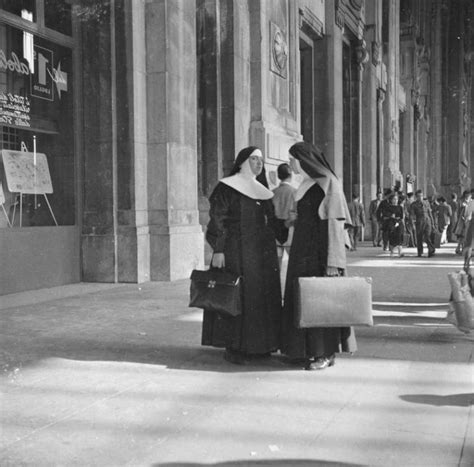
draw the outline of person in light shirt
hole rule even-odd
[[[272,200],[275,210],[275,215],[279,223],[279,239],[277,236],[277,249],[280,265],[281,266],[283,256],[285,251],[288,255],[290,249],[293,232],[295,201],[296,188],[291,184],[292,180],[292,172],[289,164],[283,163],[278,166],[277,171],[277,175],[280,180],[279,186],[273,190],[274,195]]]

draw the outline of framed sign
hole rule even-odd
[[[36,153],[36,157],[33,152],[27,152],[8,150],[1,151],[8,189],[12,193],[41,194],[53,193],[53,188],[46,155],[42,153]]]
[[[53,92],[53,52],[50,50],[34,44],[34,65],[35,73],[31,75],[31,95],[35,97],[51,101],[54,99]]]

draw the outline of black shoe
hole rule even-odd
[[[428,253],[428,257],[431,257],[435,255],[435,250],[432,251]]]
[[[419,257],[420,257],[424,256],[421,254],[416,255]]]
[[[305,370],[310,371],[323,370],[330,367],[335,365],[335,355],[333,355],[329,357],[321,357],[317,358],[313,361],[309,361],[305,368]]]

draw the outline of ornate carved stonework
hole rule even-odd
[[[367,50],[366,43],[364,39],[362,39],[358,41],[358,42],[355,49],[356,53],[357,61],[358,64],[361,68],[368,62],[369,58],[369,54]]]
[[[377,101],[380,106],[383,102],[384,102],[386,93],[383,89],[379,88],[377,88]]]
[[[273,23],[270,23],[271,26],[270,29],[271,34],[270,39],[271,56],[270,60],[271,64],[271,70],[285,79],[287,76],[288,48],[286,37],[286,35],[278,26]]]
[[[363,5],[363,0],[349,0],[352,7],[357,10],[361,10]]]
[[[317,40],[323,36],[323,31],[324,27],[322,22],[311,10],[306,7],[302,8],[299,8],[299,27],[304,33],[313,38]]]
[[[376,66],[380,64],[381,60],[381,47],[379,43],[375,41],[373,41],[372,44],[372,63]]]
[[[344,27],[345,21],[344,13],[341,8],[341,2],[344,0],[334,0],[335,2],[335,21],[336,25],[342,29]]]

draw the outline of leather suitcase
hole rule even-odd
[[[326,327],[373,326],[372,307],[372,279],[363,277],[300,277],[295,280],[294,304],[295,308],[295,325],[299,328]]]

